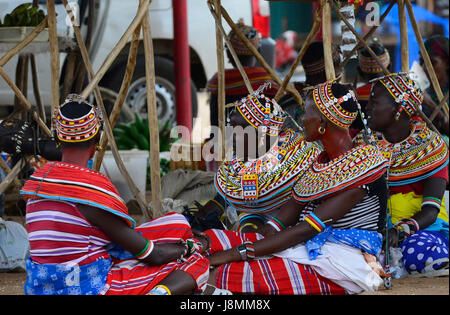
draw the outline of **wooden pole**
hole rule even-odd
[[[243,79],[249,94],[253,94],[254,92],[251,84],[247,74],[246,73],[243,66],[242,65],[236,52],[228,38],[228,37],[223,28],[221,21],[219,20],[219,16],[221,17],[221,15],[218,15],[216,13],[212,7],[210,3],[208,3],[208,5],[212,15],[214,18],[216,22],[217,29],[221,35],[220,35],[225,41],[234,61],[235,61],[237,67]],[[217,7],[220,11],[219,3]]]
[[[404,0],[399,0],[397,1],[398,5],[398,9],[400,29],[401,51],[401,66],[402,72],[409,72],[409,57],[408,42],[407,25],[407,21],[405,9],[405,4]]]
[[[47,0],[47,10],[49,34],[50,57],[51,65],[51,83],[50,81],[51,89],[52,100],[51,107],[51,117],[53,117],[53,114],[56,108],[58,108],[60,102],[59,83],[60,60],[58,44],[57,29],[57,25],[55,7],[55,0]]]
[[[146,62],[145,65],[146,77],[148,121],[150,134],[149,138],[150,148],[150,167],[151,189],[154,217],[158,217],[163,215],[162,210],[161,183],[160,175],[159,136],[158,118],[156,102],[155,81],[154,52],[151,31],[149,12],[147,10],[143,20],[142,28],[143,32],[145,57]]]
[[[6,82],[11,88],[15,93],[19,100],[26,110],[28,110],[32,111],[32,109],[31,105],[21,91],[8,75],[5,70],[1,67],[0,68],[0,74]],[[44,131],[48,136],[52,136],[50,129],[47,126],[40,118],[38,114],[34,111],[32,117],[37,121],[39,125]]]
[[[274,100],[278,102],[281,97],[284,93],[287,86],[298,65],[306,52],[307,48],[309,47],[311,43],[314,39],[317,32],[321,24],[321,13],[322,7],[320,6],[316,12],[315,19],[312,28],[305,41],[300,51],[290,69],[288,73],[283,80],[281,85],[274,98]]]
[[[335,72],[332,55],[332,43],[331,20],[331,12],[330,3],[325,0],[321,0],[322,12],[322,27],[323,41],[324,57],[326,77],[327,81],[334,80],[336,77]]]
[[[435,72],[428,53],[426,49],[422,38],[421,33],[415,18],[413,9],[410,0],[404,0],[406,5],[412,26],[413,27],[417,42],[419,45],[420,51],[425,63],[426,68],[432,84],[434,90],[440,103],[444,97]],[[444,104],[444,110],[447,116],[449,115],[448,107],[447,104]]]
[[[430,116],[430,121],[433,121],[435,117],[436,117],[439,112],[447,102],[449,97],[449,91],[447,91],[444,97],[441,101],[439,105],[438,105]]]
[[[145,198],[136,185],[126,169],[120,156],[112,131],[111,125],[109,121],[107,113],[103,103],[100,91],[97,84],[92,87],[94,91],[94,95],[103,117],[103,126],[111,147],[112,153],[119,170],[128,183],[129,187],[145,216],[151,217],[149,208]],[[78,26],[72,20],[72,24],[75,34],[85,66],[91,79],[94,78],[94,75],[85,44]],[[63,0],[67,11],[71,16],[71,9],[67,4],[67,0]],[[141,7],[139,7],[138,12],[140,12]],[[136,27],[140,25],[137,23]],[[134,32],[135,29],[131,30]]]
[[[252,53],[256,57],[258,61],[261,65],[269,74],[276,83],[281,86],[282,85],[282,81],[271,67],[267,63],[259,52],[251,43],[246,37],[240,30],[231,18],[224,7],[220,6],[220,11],[222,15],[228,24],[236,33],[239,36],[246,46]],[[286,88],[286,91],[292,94],[298,104],[302,104],[303,102],[302,98],[299,93],[295,88],[292,83],[289,83]]]
[[[366,42],[361,36],[347,20],[342,14],[334,3],[333,1],[328,2],[333,6],[333,8],[342,20],[347,26],[350,30],[358,39],[364,46],[372,57],[382,69],[385,75],[391,74],[390,73],[382,63],[373,51]]]
[[[224,37],[220,35],[220,29],[219,24],[221,24],[223,14],[221,5],[220,0],[214,0],[215,13],[219,19],[215,20],[216,42],[216,49],[218,69],[218,121],[220,133],[221,137],[220,138],[219,148],[221,148],[221,156],[223,160],[225,156],[225,141],[226,137],[225,122],[226,118],[225,99],[225,89],[224,48],[223,39]]]
[[[39,115],[41,120],[45,122],[46,120],[46,116],[43,102],[40,94],[38,76],[38,72],[35,57],[35,55],[31,53],[30,58],[32,74],[32,80],[34,96],[36,101],[37,106]]]
[[[132,34],[136,28],[141,22],[147,11],[151,0],[143,0],[142,5],[137,14],[129,26],[116,45],[107,57],[102,65],[88,85],[82,92],[81,95],[83,98],[87,98],[91,94],[94,87],[98,85],[98,84],[114,61],[119,54],[127,43]]]
[[[396,2],[395,0],[392,0],[388,7],[385,11],[380,18],[380,23],[379,25],[375,25],[370,29],[368,33],[364,35],[363,40],[366,41],[369,39],[381,24],[389,13]],[[351,57],[362,45],[362,44],[359,40],[358,42],[345,59],[340,64],[337,70],[337,73],[340,73],[345,67],[348,62],[351,58]]]
[[[22,159],[20,159],[6,176],[0,184],[0,195],[9,187],[11,183],[13,183],[16,179],[16,178],[22,169],[26,164],[25,162],[24,164]],[[26,161],[28,162],[30,158],[27,158]]]
[[[110,123],[113,129],[116,123],[123,106],[133,75],[135,69],[136,61],[138,50],[141,27],[140,26],[136,28],[131,41],[127,64],[125,72],[121,86],[119,92],[117,96],[112,110],[109,117]],[[106,135],[102,135],[100,142],[100,150],[96,154],[93,165],[93,168],[99,172],[101,165],[108,143],[108,139]]]

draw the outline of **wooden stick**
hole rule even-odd
[[[398,0],[398,9],[400,29],[401,51],[401,66],[402,72],[409,72],[409,57],[408,42],[407,25],[407,21],[405,9],[405,4],[404,0]]]
[[[25,162],[24,164],[21,158],[15,165],[3,180],[0,184],[0,196],[9,187],[11,183],[13,183],[16,179],[16,178],[22,169],[26,164]],[[27,158],[26,161],[28,162],[30,158]]]
[[[288,84],[298,65],[306,52],[307,49],[313,40],[321,24],[321,13],[322,7],[320,6],[317,11],[315,17],[313,25],[300,51],[290,69],[288,73],[283,80],[281,85],[274,98],[278,102],[282,95],[283,95],[287,85]]]
[[[128,41],[134,31],[138,26],[141,22],[147,11],[151,0],[143,0],[142,5],[137,14],[129,26],[116,45],[107,57],[102,65],[88,85],[81,94],[82,98],[87,98],[91,94],[94,87],[98,85],[98,84],[114,61]]]
[[[219,129],[221,132],[221,136],[219,146],[221,149],[221,158],[224,158],[225,154],[225,144],[226,134],[225,125],[226,115],[226,109],[225,80],[224,57],[224,50],[223,39],[224,37],[220,35],[220,31],[219,26],[222,22],[222,9],[221,5],[220,0],[216,0],[218,1],[214,1],[215,12],[220,19],[215,20],[216,47],[218,70],[218,119]]]
[[[214,18],[216,22],[216,31],[217,29],[225,41],[232,56],[241,75],[243,79],[249,94],[253,94],[254,92],[251,84],[247,74],[246,73],[236,53],[223,28],[221,21],[220,21],[218,17],[222,15],[217,15],[213,8],[212,7],[211,3],[207,2],[212,15]],[[218,0],[215,0],[216,4],[216,8],[220,9],[219,5]]]
[[[364,46],[372,57],[382,69],[385,75],[391,74],[390,73],[382,63],[377,56],[362,37],[347,20],[342,14],[339,10],[335,3],[331,0],[329,2],[338,15],[351,31],[358,39]]]
[[[150,170],[151,186],[152,202],[154,214],[154,218],[159,217],[163,215],[162,210],[161,184],[160,173],[159,128],[156,100],[155,81],[155,77],[154,54],[149,13],[147,10],[143,20],[143,33],[144,41],[146,81],[147,93],[147,104],[148,120],[150,135],[149,134],[150,152]],[[142,5],[142,0],[139,1]]]
[[[331,20],[331,13],[330,2],[325,0],[321,0],[322,12],[322,29],[323,41],[324,57],[326,77],[327,81],[334,80],[336,77],[335,72],[332,55],[332,45]]]
[[[6,82],[12,89],[15,93],[22,104],[26,110],[33,111],[32,117],[37,121],[39,125],[44,131],[48,136],[52,136],[50,129],[47,126],[40,118],[38,114],[32,109],[31,105],[21,91],[17,86],[11,79],[6,72],[1,66],[0,69],[0,74]]]
[[[117,121],[123,106],[133,75],[135,69],[137,53],[138,53],[139,40],[141,29],[140,25],[136,29],[133,35],[130,46],[127,64],[125,72],[121,86],[119,92],[117,96],[112,110],[109,117],[110,123],[113,129]],[[108,139],[106,135],[102,135],[100,141],[100,145],[101,149],[97,152],[94,161],[93,167],[96,171],[100,170],[101,165],[108,143]]]
[[[95,98],[103,116],[103,123],[104,131],[106,134],[111,145],[112,153],[120,172],[127,182],[131,191],[142,210],[144,215],[150,216],[149,208],[145,198],[140,191],[130,176],[121,158],[113,135],[112,130],[105,107],[104,106],[98,85],[93,86]],[[94,76],[93,70],[89,58],[79,27],[71,20],[82,57],[91,80]],[[71,16],[71,9],[67,4],[67,0],[63,0],[67,11]],[[138,12],[140,11],[141,7],[139,7]]]
[[[4,159],[1,156],[0,159],[0,168],[3,169],[7,176],[11,171],[11,170]],[[13,182],[16,187],[20,187],[20,183],[18,179],[15,176],[13,179]],[[1,192],[0,194],[1,196]]]
[[[50,50],[51,72],[51,94],[52,98],[51,107],[51,117],[53,117],[53,114],[56,108],[58,108],[60,101],[59,85],[60,63],[60,58],[58,44],[57,29],[57,25],[55,7],[55,0],[47,0],[47,11],[49,31],[49,44]]]
[[[41,120],[45,122],[46,120],[46,116],[43,102],[40,93],[39,87],[38,74],[36,62],[34,53],[30,55],[30,56],[32,75],[33,90],[39,114]]]
[[[428,53],[425,47],[421,34],[420,30],[418,26],[415,18],[414,13],[410,0],[405,0],[406,8],[407,8],[410,19],[420,50],[422,56],[429,76],[431,80],[432,85],[435,92],[440,103],[443,100],[444,96],[432,64]],[[443,108],[447,116],[449,115],[448,105],[445,103]]]
[[[447,91],[444,97],[441,101],[439,105],[438,105],[430,116],[430,121],[433,121],[435,117],[436,117],[439,112],[447,102],[449,97],[449,91]]]
[[[0,59],[0,67],[2,67],[13,57],[21,50],[25,47],[31,42],[41,33],[43,29],[47,27],[48,17],[46,16],[42,22],[37,26],[20,42],[10,50],[3,55]]]
[[[269,66],[260,53],[251,43],[236,25],[227,12],[225,8],[221,5],[221,13],[224,18],[229,25],[236,33],[239,36],[246,46],[252,53],[256,57],[258,61],[261,65],[269,74],[272,78],[278,85],[283,84],[281,80],[272,68]],[[299,93],[295,88],[292,83],[289,83],[286,88],[287,92],[291,93],[299,105],[304,103],[303,102],[302,98]]]
[[[366,41],[369,39],[381,24],[389,13],[396,2],[395,0],[392,0],[388,7],[385,11],[380,18],[380,24],[376,25],[373,26],[369,31],[369,32],[364,35],[363,40]],[[346,65],[351,58],[351,57],[362,45],[360,41],[358,41],[358,42],[348,55],[344,60],[339,66],[336,72],[339,73],[344,69]]]

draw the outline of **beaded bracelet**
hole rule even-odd
[[[286,229],[285,225],[277,218],[276,217],[272,217],[267,223],[274,227],[277,231],[280,231]]]
[[[172,295],[170,290],[167,286],[163,285],[157,285],[146,295]]]
[[[147,239],[146,245],[142,251],[135,255],[136,258],[142,260],[149,256],[153,250],[154,249],[154,245],[153,242]]]
[[[305,217],[305,221],[309,224],[317,231],[320,233],[321,232],[325,229],[326,226],[325,225],[315,214],[311,212]]]
[[[246,223],[243,225],[239,227],[239,232],[243,232],[242,231],[245,227],[250,226],[256,230],[258,229],[258,226],[256,224],[249,222],[247,223]]]
[[[403,219],[399,221],[394,225],[397,230],[401,229],[403,233],[400,234],[404,234],[404,237],[408,237],[416,233],[420,228],[418,222],[411,218],[408,219]]]
[[[244,243],[246,250],[247,258],[254,259],[255,259],[255,251],[253,242],[249,241],[247,241]]]
[[[429,206],[434,207],[438,209],[438,211],[440,211],[441,205],[441,200],[435,197],[427,196],[428,197],[423,197],[423,202],[422,200],[421,208],[423,208],[425,206]]]

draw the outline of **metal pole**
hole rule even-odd
[[[174,55],[176,98],[176,114],[177,125],[186,127],[192,132],[192,104],[190,66],[190,60],[188,34],[188,27],[187,4],[187,0],[172,0],[173,12],[174,36]]]

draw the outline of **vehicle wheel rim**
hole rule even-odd
[[[175,122],[176,115],[175,113],[176,109],[175,102],[175,87],[171,82],[161,77],[156,77],[155,84],[156,100],[158,120],[163,124],[167,121]],[[138,113],[141,118],[147,118],[147,102],[146,79],[147,78],[143,77],[136,80],[131,84],[127,95],[126,100],[133,112]]]

